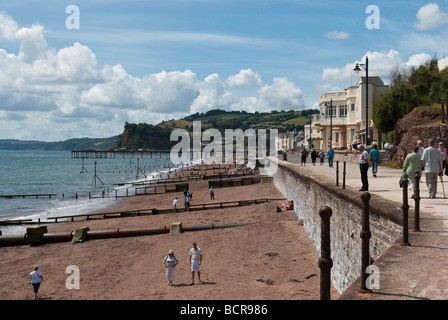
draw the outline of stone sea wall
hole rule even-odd
[[[299,219],[303,220],[304,227],[319,256],[320,256],[320,245],[321,219],[318,212],[324,205],[332,208],[332,215],[330,219],[331,241],[331,250],[333,265],[331,271],[332,283],[340,294],[361,275],[361,246],[362,242],[360,237],[362,216],[362,208],[361,193],[357,190],[348,187],[344,190],[340,187],[336,187],[334,181],[325,176],[307,174],[298,167],[274,158],[269,159],[278,162],[277,170],[273,165],[267,173],[272,176],[276,186],[288,200],[293,200],[295,204],[295,211]],[[381,199],[373,195],[370,204],[370,230],[372,235],[370,241],[370,257],[375,260],[379,258],[381,254],[399,239],[402,233],[401,221],[402,217],[401,204],[387,200]]]

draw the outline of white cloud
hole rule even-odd
[[[11,40],[15,39],[15,33],[19,28],[18,24],[10,17],[4,12],[0,12],[0,40]]]
[[[43,27],[39,25],[34,25],[30,28],[22,28],[15,32],[16,39],[20,40],[20,46],[19,59],[25,62],[30,63],[34,61],[39,59],[43,59],[45,54],[47,51],[47,45],[46,41],[43,36]]]
[[[260,75],[251,69],[244,69],[224,80],[217,74],[211,74],[201,81],[191,70],[179,71],[164,71],[139,77],[131,76],[121,64],[99,67],[96,56],[89,47],[76,42],[72,45],[56,50],[48,47],[43,26],[21,27],[5,14],[0,13],[0,34],[9,41],[16,41],[20,46],[17,55],[0,48],[0,138],[34,139],[52,141],[84,136],[96,137],[120,134],[124,122],[150,123],[155,124],[161,121],[218,108],[230,110],[269,111],[276,109],[295,109],[303,107],[303,92],[286,78],[274,78],[271,85],[264,85]],[[245,88],[246,96],[237,98],[230,90],[234,88]],[[249,93],[249,88],[259,88],[257,92]]]
[[[332,31],[327,33],[326,34],[325,32],[324,37],[331,39],[346,39],[350,37],[350,34],[343,31]]]
[[[283,77],[278,77],[273,79],[273,85],[265,85],[257,91],[257,97],[246,97],[242,98],[236,103],[232,107],[233,110],[245,110],[251,112],[266,112],[274,110],[283,110],[300,109],[304,108],[305,103],[304,100],[304,96],[301,90],[290,81]]]
[[[445,23],[448,23],[448,14],[441,11],[437,3],[429,3],[420,8],[418,12],[417,11],[417,16],[418,22],[415,23],[415,28],[419,30],[425,30],[434,29]]]
[[[346,85],[356,78],[356,79],[360,76],[365,76],[365,72],[364,70],[358,76],[352,71],[357,63],[364,64],[367,56],[369,59],[369,76],[377,76],[381,77],[383,81],[387,82],[391,71],[395,67],[403,67],[418,66],[425,63],[428,59],[432,58],[427,54],[423,53],[411,55],[406,62],[405,59],[398,51],[390,49],[392,50],[379,52],[377,51],[366,53],[359,61],[355,61],[351,63],[347,63],[344,67],[336,68],[328,68],[323,70],[321,79],[326,82]]]
[[[259,74],[250,69],[245,69],[247,70],[241,70],[238,74],[230,76],[228,78],[226,81],[230,88],[245,88],[255,86],[261,86],[263,83],[261,78]]]
[[[408,61],[403,64],[407,67],[417,67],[424,64],[429,60],[432,58],[429,54],[423,53],[419,53],[421,54],[415,54],[409,57]]]
[[[196,98],[191,105],[191,113],[201,112],[205,112],[212,109],[219,109],[228,110],[232,104],[234,104],[236,100],[232,93],[226,90],[225,82],[220,78],[218,74],[212,74],[206,78],[203,83],[198,84],[199,94]]]

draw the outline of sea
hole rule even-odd
[[[0,150],[0,220],[30,219],[44,223],[48,217],[82,214],[113,205],[120,198],[124,196],[134,196],[136,183],[159,179],[167,178],[169,171],[174,171],[180,169],[172,164],[168,154],[145,154],[140,157],[129,155],[124,156],[118,155],[114,158],[72,158],[71,151],[36,151],[24,150],[16,151]],[[24,233],[26,225],[0,225],[0,229],[3,235]],[[52,194],[52,196],[6,197],[1,197],[8,195],[34,195],[37,194]]]

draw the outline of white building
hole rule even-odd
[[[322,135],[322,139],[319,146],[314,143],[315,148],[327,149],[331,142],[333,148],[348,148],[358,141],[365,145],[366,97],[366,77],[361,77],[356,86],[352,86],[342,91],[328,92],[321,95],[319,103],[320,109],[320,114],[313,115],[313,125],[321,129]],[[375,76],[369,76],[368,80],[368,131],[369,143],[376,140],[381,149],[385,140],[385,134],[380,132],[374,127],[372,119],[372,110],[375,102],[384,94],[389,90],[389,86],[385,85],[379,77]],[[332,113],[330,106],[332,106]]]
[[[316,126],[313,124],[311,124],[311,129],[309,124],[304,126],[305,136],[304,144],[303,145],[308,148],[311,148],[320,149],[322,144],[322,131],[321,127]],[[310,143],[310,135],[311,137],[311,146]],[[310,128],[311,130],[311,135],[310,132]]]

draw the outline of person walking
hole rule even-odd
[[[317,154],[316,150],[313,148],[312,147],[311,154],[311,158],[313,166],[316,164]]]
[[[405,172],[408,178],[409,184],[408,186],[410,190],[414,190],[415,186],[415,171],[418,171],[420,175],[422,171],[422,165],[420,155],[418,154],[419,148],[418,146],[414,146],[413,151],[412,153],[409,153],[406,157],[402,167],[404,174]]]
[[[184,189],[183,193],[184,195],[184,203],[186,203],[186,199],[188,195],[188,193],[187,189]]]
[[[185,206],[186,212],[190,212],[191,199],[188,195],[185,202]]]
[[[362,185],[361,189],[358,190],[360,191],[368,191],[369,186],[368,181],[368,170],[371,165],[370,162],[369,156],[367,151],[363,145],[358,146],[358,148],[360,152],[359,161]]]
[[[197,272],[199,283],[202,283],[200,276],[200,267],[203,259],[202,254],[202,250],[198,247],[196,242],[193,243],[193,248],[190,249],[190,257],[191,265],[192,277],[192,281],[191,285],[194,285],[195,272]]]
[[[166,268],[166,274],[168,282],[168,285],[172,286],[175,276],[175,268],[179,262],[179,260],[175,257],[174,252],[173,250],[169,250],[169,252],[167,256],[163,259],[163,262]]]
[[[442,153],[443,157],[442,173],[438,176],[442,177],[443,175],[443,169],[445,169],[445,174],[448,175],[448,168],[447,163],[448,157],[447,150],[444,146],[444,144],[443,142],[439,142],[438,146],[439,146],[438,150]]]
[[[178,198],[176,197],[173,201],[173,209],[175,213],[176,211],[178,202]]]
[[[333,167],[334,151],[332,148],[332,146],[329,146],[329,149],[327,151],[327,156],[330,169],[331,168]]]
[[[323,165],[325,156],[325,152],[322,150],[321,149],[319,155],[320,161],[320,165]]]
[[[35,300],[38,299],[38,293],[40,286],[41,282],[45,280],[41,271],[39,271],[39,266],[35,265],[32,272],[30,274],[30,283],[31,283],[33,287],[34,297]]]
[[[369,153],[370,161],[370,162],[372,166],[372,171],[373,177],[377,177],[377,174],[379,162],[379,152],[376,144],[373,144],[372,148]]]
[[[424,165],[425,176],[426,182],[429,192],[429,198],[436,198],[437,190],[437,178],[439,173],[443,172],[443,155],[438,149],[434,147],[435,145],[434,139],[428,139],[429,146],[424,150],[422,157],[422,165]]]
[[[214,200],[214,189],[212,185],[209,190],[210,196],[210,200]]]
[[[306,160],[308,153],[305,147],[302,147],[301,152],[300,150],[301,158],[301,165],[304,166],[306,165]]]
[[[423,154],[425,148],[423,146],[423,142],[422,140],[418,140],[417,142],[417,146],[419,147],[418,155],[419,153],[420,158],[422,158]],[[424,164],[421,169],[421,172],[423,172],[424,168]],[[422,178],[420,181],[421,182],[423,182],[423,175]]]
[[[425,148],[423,146],[423,142],[422,140],[418,140],[417,142],[417,146],[419,147],[418,155],[419,154],[421,158],[423,154]]]

